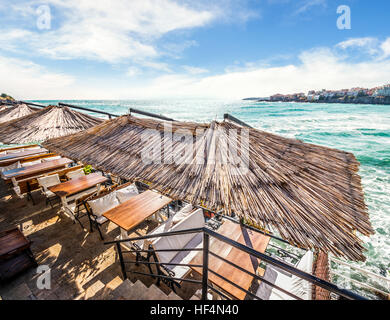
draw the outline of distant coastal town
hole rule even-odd
[[[311,90],[307,94],[303,93],[285,94],[276,94],[269,97],[260,98],[256,97],[242,99],[245,100],[253,100],[261,102],[267,101],[274,102],[301,102],[324,103],[345,103],[352,104],[350,103],[363,104],[383,104],[390,105],[390,84],[388,84],[383,86],[372,88],[371,89],[358,87],[349,89],[333,90],[328,90],[324,89],[320,91]]]

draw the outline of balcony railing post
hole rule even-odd
[[[123,256],[120,244],[118,241],[116,244],[116,247],[118,254],[120,262],[121,268],[123,275],[124,280],[128,279],[127,278],[126,269],[125,271],[125,266],[123,258]]]
[[[202,300],[207,300],[208,280],[208,273],[209,253],[209,235],[205,232],[203,232],[203,261],[202,280]]]

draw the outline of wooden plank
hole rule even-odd
[[[40,148],[42,149],[28,151],[24,151],[17,153],[7,155],[3,156],[0,157],[0,166],[6,166],[16,162],[25,158],[32,155],[40,154],[44,153],[48,153],[48,150],[44,148]]]
[[[157,192],[150,190],[148,190],[138,195],[133,197],[127,201],[106,212],[104,215],[107,219],[113,222],[123,229],[129,231],[147,218],[156,212],[170,203],[172,199],[162,195]]]
[[[231,221],[226,221],[217,232],[229,238],[263,253],[267,247],[270,240],[270,237],[264,235],[245,228],[238,224]],[[259,260],[236,248],[228,245],[217,239],[210,240],[210,251],[253,273],[257,271],[263,272],[265,270],[259,269]],[[219,274],[241,287],[247,290],[249,289],[253,279],[252,276],[211,255],[209,257],[209,268]],[[212,273],[208,273],[209,280],[235,298],[241,300],[245,298],[246,293]],[[204,253],[200,252],[192,259],[191,264],[202,264],[203,254]],[[202,275],[202,268],[193,268],[192,269]]]
[[[15,150],[25,148],[23,149],[28,148],[40,146],[37,144],[33,144],[31,145],[23,145],[11,147],[3,148],[0,149],[0,152],[11,150]]]
[[[90,188],[98,184],[100,184],[108,180],[107,178],[97,173],[91,173],[93,174],[86,175],[82,177],[76,178],[60,184],[47,188],[51,191],[61,197],[65,196],[69,196]]]
[[[3,172],[3,178],[6,179],[16,178],[22,179],[27,176],[36,175],[59,168],[64,167],[68,164],[72,163],[73,161],[67,158],[61,158],[59,159],[53,160],[36,164],[34,165],[18,168],[10,170]]]
[[[17,227],[3,232],[0,235],[0,260],[6,255],[12,253],[16,251],[25,249],[29,247],[30,246],[30,242]]]

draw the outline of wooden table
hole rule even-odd
[[[170,203],[172,199],[152,190],[148,190],[133,197],[128,200],[104,213],[103,216],[117,225],[121,228],[121,239],[128,238],[128,232],[149,217]]]
[[[47,188],[60,197],[63,207],[64,212],[71,213],[70,217],[74,220],[74,214],[68,205],[67,197],[78,194],[95,186],[97,186],[97,191],[99,190],[100,184],[105,182],[109,179],[105,177],[98,173],[91,173],[91,174],[69,180],[69,181]]]
[[[48,161],[33,165],[14,169],[3,172],[2,176],[5,181],[11,179],[12,183],[16,189],[14,189],[17,194],[21,197],[23,196],[17,192],[19,184],[18,180],[22,180],[27,182],[28,194],[32,201],[34,205],[35,204],[34,200],[32,196],[29,181],[36,178],[49,173],[56,169],[65,167],[68,164],[72,163],[73,161],[67,158],[62,158],[54,160]]]
[[[1,147],[0,152],[11,150],[23,149],[27,148],[36,147],[40,145],[34,144],[31,145],[23,145],[11,147],[2,148]]]
[[[254,249],[259,252],[264,253],[269,243],[270,237],[264,235],[243,227],[239,224],[226,220],[217,232],[231,239]],[[259,270],[259,260],[240,250],[214,238],[211,238],[209,250],[214,253],[243,268],[253,273],[262,272],[262,269]],[[253,278],[252,276],[240,270],[216,257],[209,255],[209,269],[210,269],[243,288],[247,290],[250,288]],[[209,281],[216,285],[235,298],[241,300],[245,299],[246,293],[212,273],[209,271],[208,276]],[[203,253],[199,251],[189,264],[203,264]],[[202,275],[202,268],[196,267],[190,267],[195,271]]]
[[[48,150],[44,148],[39,149],[27,151],[23,151],[16,153],[5,155],[0,157],[0,166],[6,166],[16,162],[32,155],[40,154],[44,153],[48,153]]]

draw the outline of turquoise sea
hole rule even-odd
[[[360,172],[371,221],[377,233],[369,238],[364,238],[367,258],[366,262],[357,264],[375,273],[390,276],[390,146],[390,106],[378,105],[322,104],[296,103],[271,103],[247,101],[233,101],[198,99],[158,100],[94,101],[82,100],[62,101],[72,104],[106,111],[117,114],[127,113],[130,107],[165,115],[178,120],[204,121],[217,120],[223,120],[223,113],[229,113],[254,127],[280,135],[300,139],[307,142],[340,149],[354,153],[361,165]],[[44,104],[56,104],[60,101],[33,101]]]

